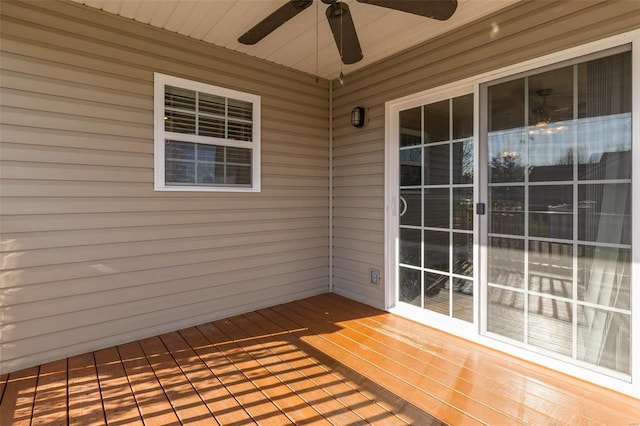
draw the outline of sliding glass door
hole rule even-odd
[[[474,226],[473,213],[474,169],[473,109],[474,99],[472,93],[418,106],[400,112],[399,167],[399,191],[400,195],[398,273],[398,301],[429,311],[468,322],[473,322],[474,304],[473,260]]]
[[[617,375],[629,375],[631,371],[631,170],[632,128],[631,52],[621,50],[491,83],[481,86],[480,108],[484,110],[482,167],[486,177],[481,196],[487,203],[486,229],[483,234],[486,265],[483,275],[486,285],[483,329],[485,333],[544,354],[571,360],[575,363]]]

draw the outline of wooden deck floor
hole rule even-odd
[[[522,424],[537,425],[612,425],[635,426],[640,424],[640,401],[579,381],[335,295],[323,295],[46,364],[0,377],[0,425],[108,424],[115,425],[143,424],[148,425],[199,424],[207,425],[362,424],[470,425],[479,424],[504,425]]]

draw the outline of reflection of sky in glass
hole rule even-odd
[[[563,122],[555,122],[549,125],[538,127],[529,127],[528,136],[529,145],[528,158],[530,166],[546,166],[562,164],[573,164],[573,150],[575,135],[575,120]]]
[[[599,162],[602,153],[611,152],[623,152],[631,150],[632,141],[631,128],[631,113],[625,113],[616,115],[595,117],[578,120],[578,136],[580,142],[578,146],[578,159],[580,164],[589,163],[595,163]]]
[[[521,161],[528,157],[527,164],[535,166],[541,166],[573,163],[573,144],[577,131],[578,141],[578,164],[595,163],[599,162],[603,153],[610,152],[621,152],[630,151],[632,143],[631,132],[631,113],[624,113],[615,115],[585,118],[562,122],[557,122],[544,126],[531,126],[525,129],[519,128],[493,132],[489,134],[489,160],[496,158],[517,158]],[[524,140],[528,140],[528,153],[526,153],[524,144]]]
[[[489,133],[489,158],[521,157],[522,158],[524,154],[523,149],[524,151],[525,134],[522,128],[516,128]]]

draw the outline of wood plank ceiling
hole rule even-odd
[[[342,0],[349,5],[357,31],[364,57],[359,63],[341,66],[340,57],[325,16],[326,5],[319,0],[254,46],[242,45],[237,41],[238,37],[285,3],[285,0],[72,0],[79,3],[223,47],[328,79],[336,79],[342,70],[345,75],[351,72],[433,38],[514,3],[519,0],[458,0],[458,7],[452,18],[446,21],[440,21],[358,2],[354,0]],[[488,32],[495,32],[496,28],[487,28]]]

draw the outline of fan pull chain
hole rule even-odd
[[[341,5],[340,8],[340,68],[339,81],[341,86],[345,85],[344,84],[343,63],[344,63],[343,56],[344,55],[343,50],[344,29],[343,26],[343,13]]]
[[[320,2],[316,1],[316,53],[316,74],[315,79],[316,85],[319,81],[319,3]]]

